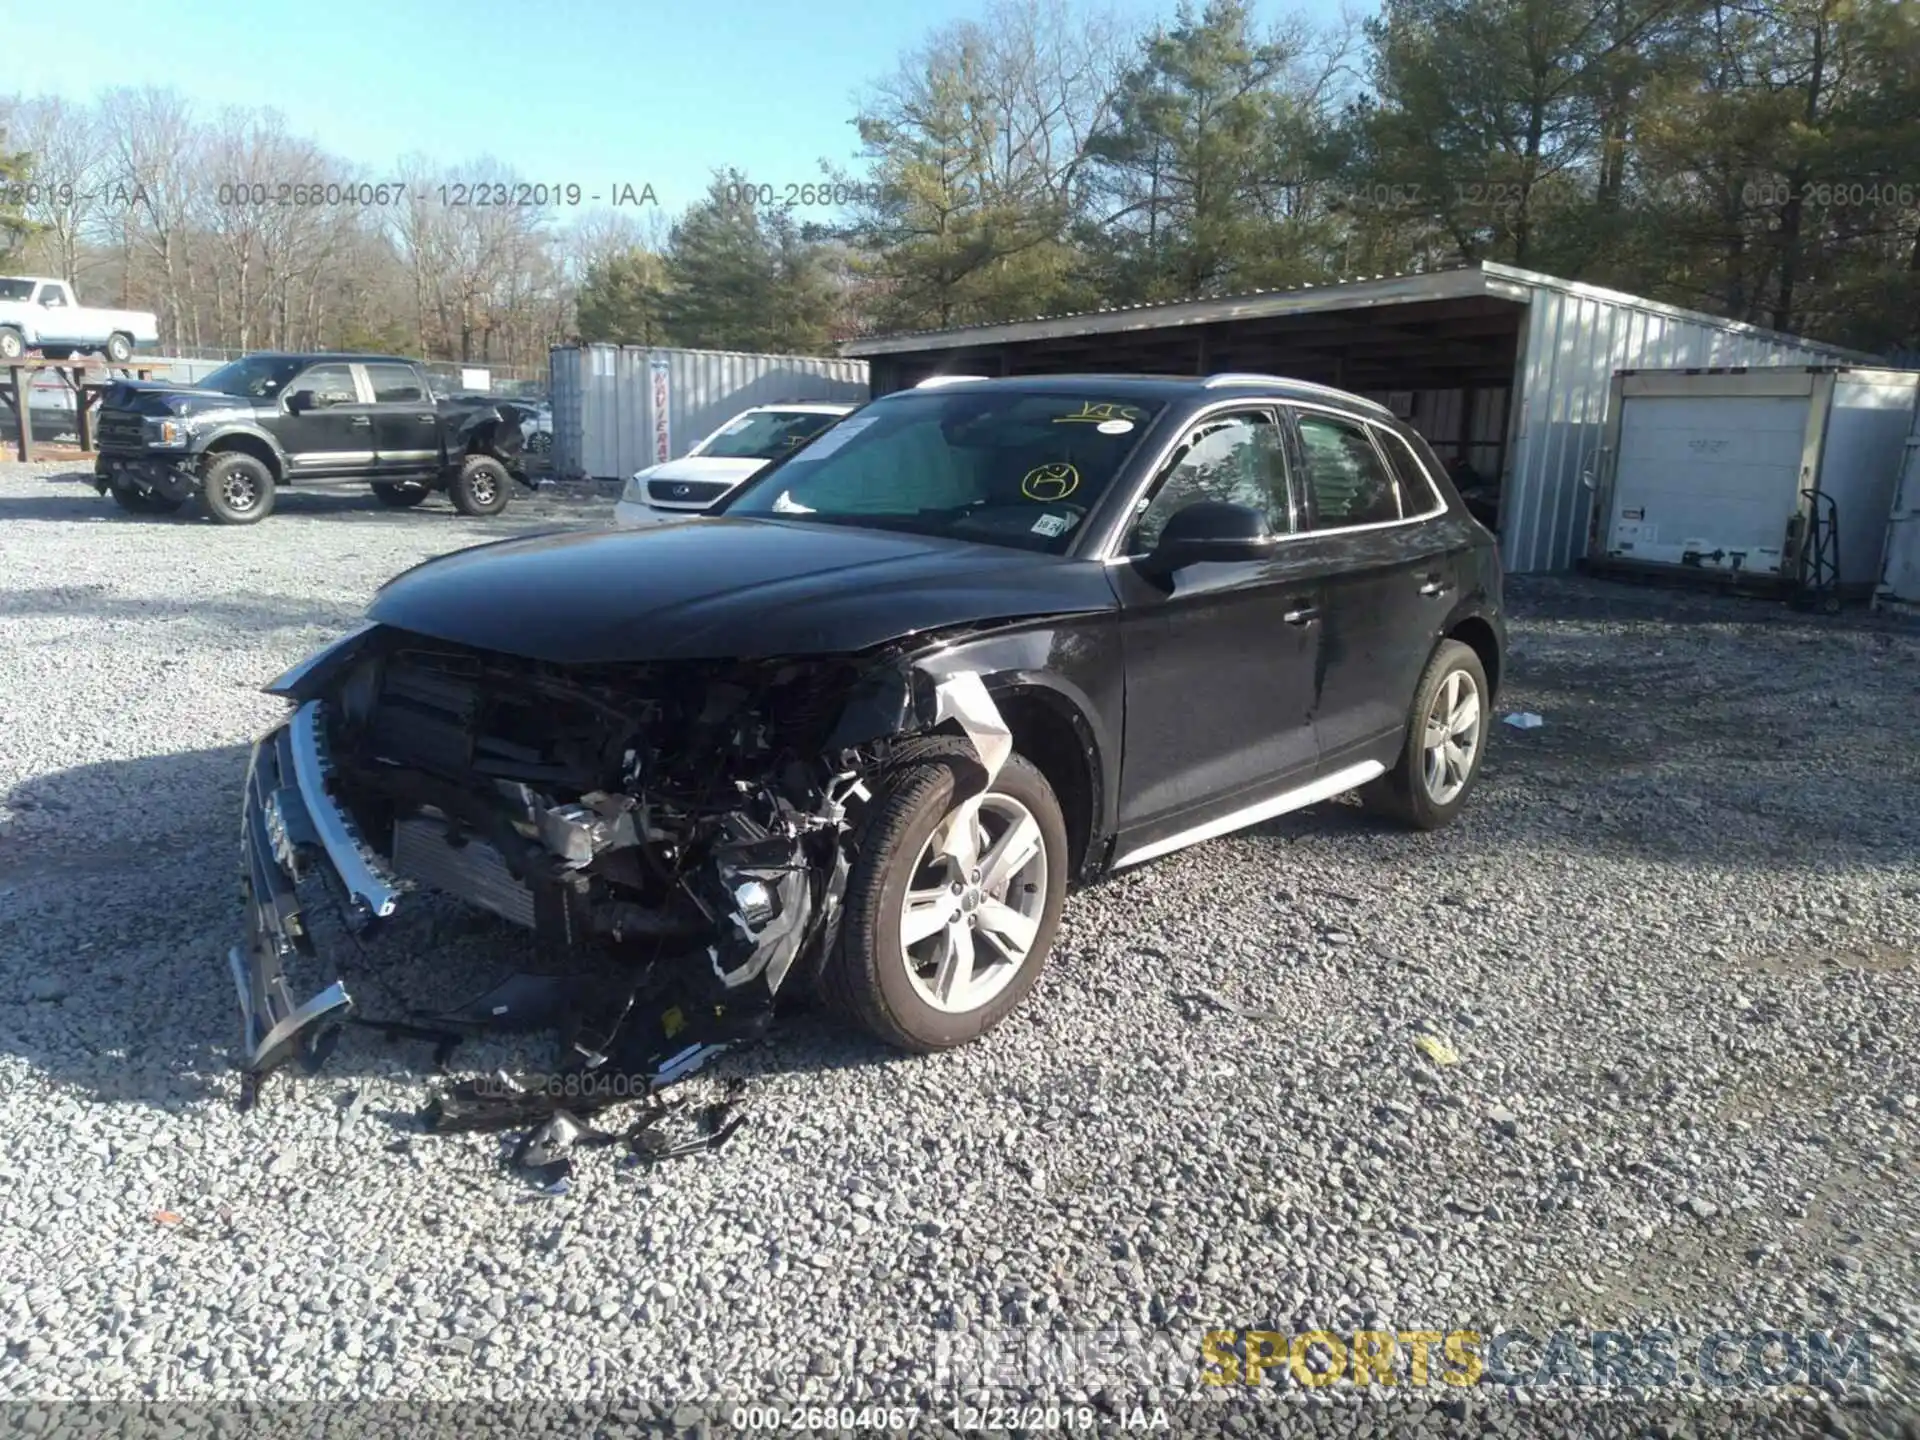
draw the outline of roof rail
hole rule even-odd
[[[1386,415],[1393,414],[1388,407],[1374,400],[1337,388],[1275,375],[1253,372],[1226,372],[1206,377],[1204,384],[1207,388],[1234,385],[1278,386],[1293,390],[1326,396],[1355,404]]]
[[[980,381],[990,378],[985,376],[962,374],[932,376],[917,383],[914,388],[935,388],[951,384]]]

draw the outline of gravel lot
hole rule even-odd
[[[405,1137],[433,1082],[427,1050],[353,1032],[320,1078],[276,1077],[262,1112],[235,1113],[234,1001],[221,956],[236,935],[236,808],[247,742],[281,714],[255,687],[350,623],[378,583],[424,556],[555,524],[597,524],[606,508],[522,497],[501,521],[379,509],[369,497],[292,497],[261,527],[125,517],[67,466],[0,466],[0,1397],[625,1399],[656,1415],[697,1398],[945,1405],[944,1373],[1001,1326],[1314,1329],[1673,1329],[1687,1358],[1712,1330],[1868,1331],[1874,1391],[1774,1408],[1769,1424],[1888,1429],[1920,1394],[1920,966],[1920,634],[1864,619],[1811,620],[1775,606],[1568,581],[1514,583],[1514,671],[1501,709],[1539,711],[1544,729],[1497,729],[1479,796],[1455,830],[1425,838],[1380,829],[1340,802],[1170,858],[1072,899],[1053,962],[1029,1006],[982,1045],[940,1058],[904,1060],[805,1014],[687,1089],[745,1076],[751,1118],[726,1152],[650,1170],[590,1152],[569,1196],[546,1199],[502,1167],[499,1137]],[[515,937],[429,914],[394,944],[432,959],[434,987],[471,995],[515,962]],[[1482,1386],[1432,1423],[1642,1433],[1644,1416]],[[1302,1389],[1271,1384],[1261,1398],[1327,1430],[1383,1429],[1415,1418],[1399,1401],[1298,1406]],[[542,1063],[538,1043],[485,1043],[455,1054],[461,1074]],[[1096,1376],[1026,1393],[1145,1404],[1149,1391]],[[1714,1397],[1686,1418],[1696,1434],[1760,1425]],[[1167,1405],[1179,1429],[1243,1410]],[[1419,1036],[1443,1039],[1458,1063],[1430,1060]]]

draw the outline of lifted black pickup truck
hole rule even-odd
[[[406,360],[370,355],[255,354],[227,365],[193,385],[122,381],[102,397],[94,486],[133,513],[169,513],[198,495],[213,518],[229,525],[257,522],[272,511],[278,486],[328,487],[369,482],[382,503],[401,509],[443,489],[464,515],[496,515],[508,504],[510,479],[531,486],[520,466],[526,408],[480,396],[438,397],[420,367]]]

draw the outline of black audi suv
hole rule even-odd
[[[1094,376],[948,380],[878,398],[684,526],[549,534],[480,546],[421,564],[382,587],[360,627],[272,684],[293,712],[254,748],[244,815],[248,937],[230,956],[246,1023],[243,1068],[256,1077],[294,1055],[314,1064],[351,1005],[342,977],[300,1002],[292,974],[337,965],[313,907],[374,933],[423,886],[483,908],[526,931],[547,972],[609,963],[633,988],[587,1007],[606,1016],[667,985],[691,1014],[766,1017],[782,992],[812,991],[892,1045],[924,1052],[976,1039],[1022,1002],[1046,959],[1068,887],[1355,789],[1377,811],[1425,830],[1451,822],[1474,789],[1503,663],[1502,577],[1494,538],[1468,513],[1426,441],[1382,407],[1346,393],[1265,375]],[[601,1065],[616,1046],[579,1044],[580,1065]]]

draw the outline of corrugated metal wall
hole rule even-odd
[[[754,405],[804,400],[863,404],[869,397],[867,362],[857,360],[596,344],[552,349],[550,361],[555,473],[562,478],[622,480],[641,468],[680,456],[737,412]]]
[[[1506,569],[1518,573],[1568,569],[1585,550],[1592,494],[1581,482],[1601,445],[1612,373],[1619,369],[1842,364],[1828,348],[1720,328],[1709,323],[1582,294],[1541,287],[1533,290],[1521,356],[1510,453],[1503,490],[1502,549]]]

